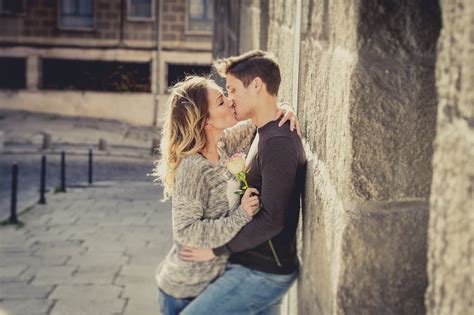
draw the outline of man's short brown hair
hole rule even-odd
[[[219,74],[224,77],[228,74],[230,74],[242,81],[246,88],[255,77],[260,77],[266,85],[268,93],[276,96],[278,92],[281,79],[279,66],[274,57],[263,51],[259,50],[253,50],[241,55],[217,60],[214,62],[214,66]]]

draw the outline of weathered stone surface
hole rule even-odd
[[[338,279],[336,313],[347,314],[355,313],[366,314],[421,314],[425,313],[423,296],[427,285],[426,266],[426,237],[428,217],[428,202],[413,201],[388,203],[375,202],[365,203],[357,206],[353,209],[347,209],[348,221],[342,236],[341,261],[341,267]]]
[[[426,285],[426,256],[427,201],[430,194],[432,146],[436,127],[436,93],[435,80],[436,42],[441,28],[439,3],[435,0],[412,2],[370,2],[302,0],[301,40],[298,78],[293,77],[296,29],[294,21],[298,1],[268,1],[268,34],[267,49],[276,55],[281,65],[282,81],[279,98],[283,100],[293,100],[293,86],[298,84],[298,115],[306,136],[307,153],[310,158],[303,209],[302,268],[299,284],[299,310],[301,314],[408,314],[424,312],[423,296]],[[248,20],[258,14],[258,3],[249,0],[241,3]],[[240,31],[253,28],[257,21],[240,26]],[[255,38],[248,38],[252,42],[240,43],[240,47],[254,46]],[[260,5],[260,19],[262,14],[264,1]]]
[[[429,230],[428,237],[428,269],[429,285],[425,298],[428,315],[456,314],[474,314],[474,230],[474,89],[474,71],[472,67],[474,63],[474,2],[466,0],[442,1],[443,28],[438,44],[438,54],[436,78],[439,98],[437,129],[433,161],[433,180],[431,189]]]

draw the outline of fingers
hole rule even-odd
[[[278,119],[282,116],[283,112],[280,108],[277,110],[277,111],[275,116],[273,120],[274,120],[274,121]]]
[[[195,253],[191,250],[182,250],[178,251],[178,257],[183,260],[187,261],[191,261],[195,259],[194,254]]]
[[[247,188],[245,191],[245,192],[242,198],[244,199],[244,198],[246,199],[250,197],[252,193],[257,194],[258,196],[259,192],[257,189],[253,188]]]
[[[300,123],[296,122],[296,127],[297,133],[300,138],[302,137],[301,129],[299,124]]]
[[[291,112],[287,112],[281,119],[278,124],[278,127],[280,127],[284,125],[287,121],[291,119],[292,115],[292,113]]]

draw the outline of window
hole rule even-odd
[[[94,4],[93,0],[60,0],[59,27],[63,28],[82,29],[92,29],[94,25]]]
[[[168,64],[167,67],[168,71],[167,76],[167,84],[169,88],[178,82],[183,80],[187,75],[195,75],[206,76],[210,74],[211,69],[211,65],[200,65],[178,64]]]
[[[187,0],[187,32],[194,33],[212,33],[213,28],[214,14],[214,0]]]
[[[151,74],[150,70],[151,66],[150,62],[130,62],[110,61],[88,60],[74,60],[62,59],[44,58],[41,63],[42,69],[42,89],[51,90],[71,90],[92,91],[115,92],[142,92],[149,93],[151,90]]]
[[[0,89],[26,89],[26,58],[6,57],[0,57]]]
[[[131,20],[150,20],[154,19],[154,0],[128,0],[128,18]]]
[[[0,0],[0,14],[11,14],[15,15],[24,13],[24,0]]]

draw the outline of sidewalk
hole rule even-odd
[[[69,188],[66,194],[48,194],[47,206],[37,206],[19,218],[26,225],[18,229],[12,226],[0,226],[0,315],[50,314],[55,315],[98,314],[158,314],[154,273],[158,263],[164,258],[172,242],[170,205],[159,201],[161,197],[161,189],[150,182],[121,183],[113,182],[102,182],[90,188]]]
[[[82,117],[71,117],[54,114],[38,113],[0,109],[0,129],[4,134],[4,154],[26,154],[37,153],[41,149],[44,133],[51,134],[52,148],[43,152],[53,153],[65,150],[72,154],[87,154],[88,147],[93,147],[96,154],[118,156],[141,157],[149,157],[153,138],[159,138],[160,134],[157,128],[142,126],[136,126],[120,121]],[[104,139],[110,147],[108,151],[96,151],[100,139]]]

